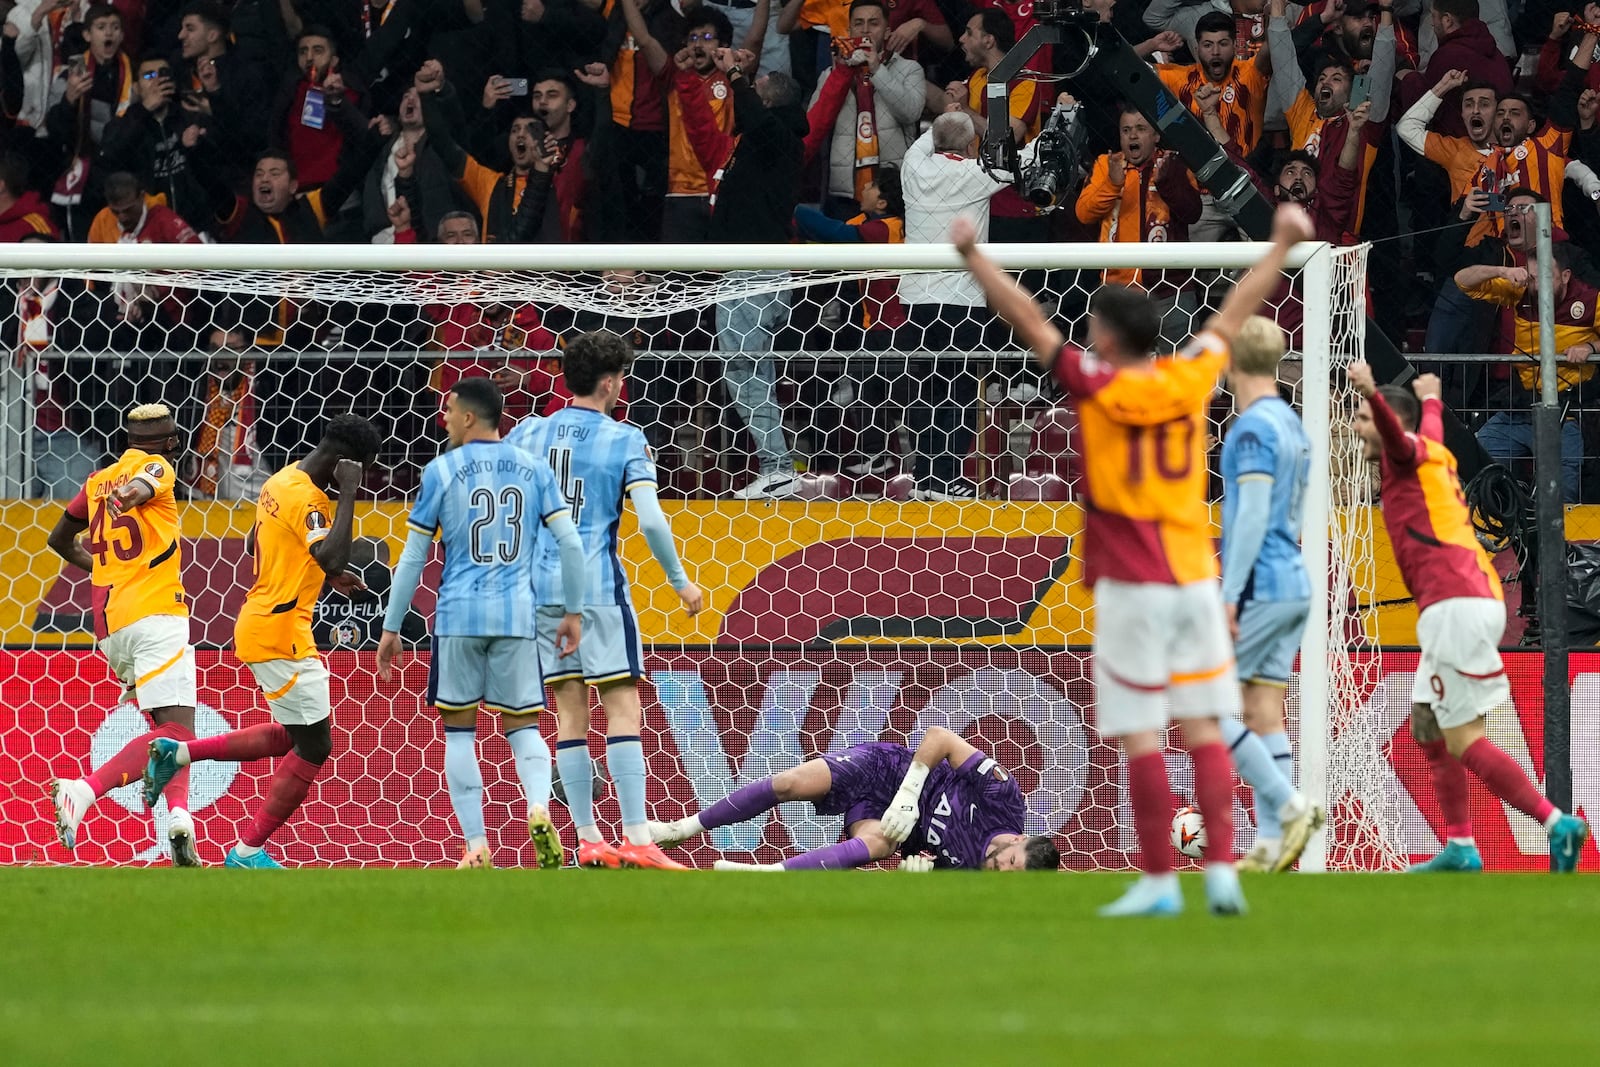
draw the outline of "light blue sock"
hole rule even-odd
[[[1224,742],[1229,749],[1240,776],[1253,790],[1256,798],[1257,836],[1272,839],[1281,838],[1282,832],[1276,813],[1294,794],[1293,786],[1284,776],[1262,740],[1235,717],[1222,717],[1220,721]],[[1262,817],[1262,811],[1270,811],[1270,822]]]
[[[593,785],[592,766],[586,738],[558,741],[555,757],[566,798],[569,813],[580,840],[600,841],[593,811]]]
[[[446,727],[444,769],[452,806],[463,836],[469,848],[475,848],[487,843],[482,805],[483,781],[476,750],[476,729],[472,727]]]
[[[646,817],[645,790],[645,765],[640,737],[636,735],[618,735],[607,737],[607,763],[617,794],[622,816],[624,836],[631,844],[650,844],[650,839]]]
[[[1281,731],[1259,735],[1263,744],[1271,755],[1280,773],[1292,786],[1295,781],[1294,767],[1292,750],[1286,732]],[[1257,794],[1256,807],[1258,826],[1270,825],[1281,834],[1276,807],[1267,812],[1260,794]]]
[[[552,781],[552,766],[551,751],[536,725],[528,725],[508,732],[506,736],[515,758],[516,767],[528,804],[547,808],[550,801]]]

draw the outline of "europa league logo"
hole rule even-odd
[[[115,707],[94,732],[90,747],[90,764],[98,768],[134,738],[149,731],[149,722],[133,702],[125,702]],[[196,815],[227,793],[238,770],[238,762],[204,761],[192,765],[190,781],[190,812]],[[133,857],[134,862],[152,861],[170,854],[167,832],[168,812],[165,800],[159,798],[152,814],[156,843]],[[224,733],[233,728],[214,708],[201,703],[196,709],[195,728],[197,736],[203,738]],[[145,810],[139,782],[135,782],[112,790],[107,797],[137,815]]]

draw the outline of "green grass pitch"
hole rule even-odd
[[[315,870],[259,872],[32,868],[0,871],[0,1064],[607,1063],[632,1064],[1131,1063],[1509,1063],[1517,1053],[1548,1053],[1531,1062],[1600,1063],[1600,1028],[1590,1013],[1600,991],[1600,882],[1583,876],[1297,876],[1246,879],[1252,915],[1225,921],[1205,915],[1198,879],[1185,876],[1189,914],[1171,920],[1097,920],[1092,909],[1117,895],[1127,876],[829,873],[788,875],[613,872]]]

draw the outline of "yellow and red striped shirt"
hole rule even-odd
[[[1270,77],[1254,62],[1236,59],[1228,75],[1220,85],[1221,93],[1218,109],[1223,126],[1235,148],[1244,156],[1255,150],[1261,135]],[[1206,78],[1199,64],[1184,65],[1162,64],[1154,68],[1163,83],[1198,119],[1200,113],[1193,94]]]

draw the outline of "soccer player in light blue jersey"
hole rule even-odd
[[[655,465],[641,430],[611,418],[633,353],[625,340],[602,330],[573,339],[562,357],[565,381],[574,398],[572,405],[546,418],[529,418],[513,429],[507,439],[549,465],[578,530],[587,563],[582,646],[571,657],[545,663],[544,680],[554,691],[559,723],[556,762],[577,834],[579,866],[684,869],[652,843],[645,809],[645,764],[640,736],[641,708],[636,682],[644,676],[642,643],[618,549],[618,533],[624,500],[631,498],[640,530],[690,616],[701,610],[703,594],[688,578],[679,559],[669,525],[657,501]],[[596,688],[607,721],[606,760],[621,808],[624,840],[615,846],[603,840],[594,818],[592,767],[588,752],[590,703],[587,687]],[[550,633],[562,619],[562,588],[554,549],[546,548],[537,580],[540,633]]]
[[[1223,444],[1223,596],[1234,641],[1244,720],[1223,720],[1224,734],[1241,776],[1255,790],[1256,843],[1239,865],[1242,870],[1281,871],[1290,869],[1324,819],[1323,811],[1293,789],[1293,757],[1285,729],[1285,693],[1308,617],[1311,588],[1299,548],[1303,501],[1310,467],[1310,445],[1298,416],[1278,393],[1277,372],[1286,345],[1282,331],[1272,321],[1256,315],[1247,321],[1234,342],[1229,382],[1238,412]]]
[[[435,536],[443,542],[444,566],[434,620],[428,699],[440,711],[445,733],[445,778],[465,843],[461,867],[492,867],[482,807],[483,779],[475,748],[478,706],[499,714],[526,797],[528,827],[541,869],[561,867],[564,853],[547,811],[552,783],[551,753],[538,728],[536,715],[545,708],[542,660],[558,662],[579,647],[587,574],[579,532],[547,466],[498,435],[504,401],[492,380],[476,376],[458,381],[446,397],[444,417],[451,448],[424,467],[420,491],[408,518],[409,536],[396,570],[377,655],[378,675],[387,682],[400,649],[399,633]],[[554,562],[555,601],[560,606],[549,643],[541,643],[534,583],[546,548]]]

